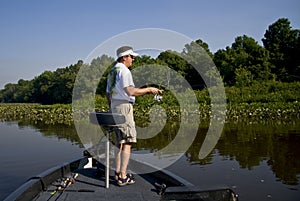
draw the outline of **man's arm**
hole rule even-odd
[[[153,87],[141,88],[136,88],[132,86],[129,86],[124,88],[126,93],[130,96],[138,96],[143,95],[147,93],[158,94],[162,94],[163,90],[161,90],[157,88]]]

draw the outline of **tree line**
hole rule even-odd
[[[254,83],[265,82],[271,80],[275,80],[281,82],[291,82],[300,81],[300,30],[292,28],[290,22],[287,18],[280,18],[268,27],[262,40],[263,47],[254,39],[246,35],[236,37],[234,42],[229,46],[214,53],[209,50],[209,45],[200,39],[187,44],[183,48],[182,52],[167,51],[161,52],[157,58],[153,58],[149,56],[142,56],[135,59],[133,69],[138,66],[145,65],[166,65],[182,75],[194,89],[202,89],[208,86],[204,80],[209,80],[213,82],[219,81],[212,79],[214,73],[210,68],[213,63],[216,66],[221,76],[223,82],[226,86],[249,87]],[[16,83],[8,83],[0,92],[0,102],[9,103],[40,103],[44,104],[65,103],[71,103],[75,79],[80,69],[88,68],[93,71],[95,76],[99,74],[99,69],[106,69],[98,85],[96,93],[103,95],[105,93],[106,77],[109,67],[114,65],[114,59],[106,55],[102,55],[94,59],[89,65],[80,60],[75,64],[63,68],[59,68],[54,71],[46,71],[31,80],[25,80],[21,79]],[[86,77],[79,81],[84,84],[82,91],[76,91],[78,97],[89,91],[93,91],[90,87],[89,83],[92,78]],[[202,71],[200,76],[193,66],[198,65]],[[158,71],[156,76],[167,76]],[[141,78],[133,78],[136,80]]]

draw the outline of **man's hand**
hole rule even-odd
[[[158,94],[162,94],[163,92],[164,91],[154,87],[148,87],[149,91],[149,93],[156,94],[154,95]]]
[[[164,91],[154,87],[140,88],[136,88],[132,86],[129,86],[124,88],[126,92],[129,96],[138,96],[143,95],[147,93],[151,93],[156,95],[157,94],[162,94],[163,92]]]

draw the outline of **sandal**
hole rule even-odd
[[[118,181],[120,177],[120,173],[117,173],[115,170],[115,176],[114,177],[116,181]]]
[[[120,173],[119,173],[115,171],[115,176],[114,177],[117,182],[120,177]],[[130,173],[125,174],[128,176],[126,177],[128,177],[133,180],[134,180],[134,175]]]
[[[133,180],[134,180],[134,175],[130,173],[127,173],[127,177],[128,177]]]
[[[119,186],[124,186],[128,184],[134,184],[135,182],[136,181],[127,174],[126,177],[127,178],[123,178],[119,177],[118,182],[117,182]]]
[[[129,179],[130,179],[128,184],[134,184],[135,182],[134,176],[132,174],[128,173],[127,176]]]

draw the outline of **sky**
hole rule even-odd
[[[30,80],[48,70],[52,71],[75,64],[79,60],[83,60],[99,45],[105,41],[119,34],[137,29],[152,28],[159,28],[174,31],[184,35],[194,40],[200,39],[209,45],[209,48],[213,53],[220,49],[224,49],[232,44],[237,36],[246,35],[253,38],[262,46],[261,40],[269,26],[280,18],[288,18],[293,29],[300,29],[300,0],[294,0],[176,0],[153,0],[149,1],[133,0],[124,1],[90,0],[53,0],[49,1],[43,0],[0,0],[0,90],[8,83],[17,83],[19,79]]]

